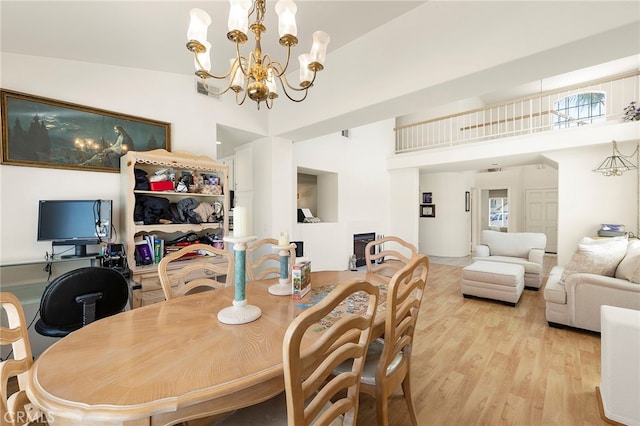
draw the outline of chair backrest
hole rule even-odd
[[[12,345],[12,358],[0,362],[0,409],[0,425],[15,425],[28,423],[27,419],[31,414],[28,407],[29,401],[25,392],[28,372],[33,363],[32,354],[25,317],[21,304],[14,294],[7,292],[0,292],[0,305],[6,314],[8,327],[0,327],[0,345]],[[18,384],[18,391],[8,396],[8,380],[16,376]]]
[[[327,425],[342,415],[344,425],[356,425],[360,379],[369,342],[376,310],[379,291],[377,287],[366,281],[355,281],[348,284],[339,285],[317,304],[305,310],[290,324],[285,335],[283,346],[283,355],[288,425],[293,426],[312,424]],[[343,309],[340,319],[334,323],[321,334],[317,330],[319,322],[355,293],[358,298],[367,293],[366,312],[349,313],[347,309]],[[352,361],[352,369],[333,377],[333,369],[345,361]],[[301,348],[303,339],[307,344],[302,354]]]
[[[233,255],[230,251],[216,248],[206,244],[192,244],[165,256],[158,264],[158,271],[161,284],[167,300],[188,294],[229,285],[233,285],[235,264]],[[220,282],[215,279],[220,276],[225,276],[225,282]]]
[[[411,259],[416,256],[418,252],[415,246],[396,236],[386,236],[370,242],[365,246],[365,256],[367,272],[390,277],[408,264]]]
[[[126,306],[129,296],[129,287],[126,278],[119,272],[113,269],[101,267],[84,267],[64,273],[52,281],[46,288],[41,298],[40,309],[40,318],[37,322],[35,328],[39,334],[55,337],[63,337],[72,331],[76,330],[93,321],[121,312]]]
[[[273,246],[278,244],[278,240],[271,238],[266,238],[257,241],[247,248],[246,255],[246,267],[248,280],[251,281],[280,276],[280,258],[279,251],[274,251]],[[296,252],[295,247],[289,249],[288,270],[288,275],[290,278],[292,268],[296,260]]]
[[[409,363],[414,333],[428,275],[430,265],[428,257],[422,254],[418,254],[403,268],[393,276],[388,286],[385,316],[385,322],[384,345],[380,359],[376,369],[375,379],[376,385],[383,385],[390,382],[396,384],[401,382],[396,377],[402,378],[409,373]],[[395,368],[389,368],[393,362]]]

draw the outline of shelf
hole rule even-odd
[[[170,271],[180,269],[194,261],[202,261],[203,259],[207,259],[214,263],[218,263],[225,262],[224,257],[215,255],[216,256],[202,256],[194,258],[187,259],[175,262],[170,262],[166,268]],[[147,265],[138,265],[130,269],[139,274],[148,273],[156,274],[157,272],[158,263],[155,263]]]
[[[223,227],[222,223],[210,222],[203,222],[205,223],[193,224],[160,224],[138,225],[134,225],[134,233],[136,234],[144,232],[146,233],[159,232],[167,233],[182,232],[194,232],[218,229]]]
[[[137,190],[132,191],[136,194],[152,195],[159,196],[174,196],[185,197],[185,198],[189,197],[202,198],[219,197],[224,198],[224,194],[218,194],[196,193],[185,192],[167,191],[153,191]]]

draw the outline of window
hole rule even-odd
[[[574,127],[592,123],[605,121],[605,115],[606,111],[605,104],[605,92],[586,92],[563,98],[554,103],[554,109],[552,113],[554,117],[554,129]]]
[[[495,226],[496,227],[504,228],[508,227],[508,198],[504,197],[490,197],[489,200],[489,227]]]

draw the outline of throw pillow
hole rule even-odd
[[[628,241],[626,236],[622,237],[617,237],[597,239],[585,237],[579,242],[577,251],[574,254],[569,262],[565,267],[561,279],[562,284],[569,275],[576,273],[591,273],[600,275],[613,277],[620,261],[623,259],[627,250]]]
[[[640,240],[629,240],[627,251],[625,256],[617,267],[615,275],[616,278],[625,279],[634,283],[640,284]]]

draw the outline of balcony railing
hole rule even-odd
[[[573,118],[555,108],[556,103],[564,98],[589,92],[604,93],[605,114],[600,121],[619,120],[624,114],[624,109],[632,101],[640,101],[640,72],[635,72],[611,77],[557,90],[540,93],[535,96],[513,100],[465,112],[402,126],[396,128],[395,152],[399,153],[452,146],[494,139],[547,131],[557,128],[556,117],[560,117],[571,122],[575,126],[588,125],[590,121],[577,118]]]

